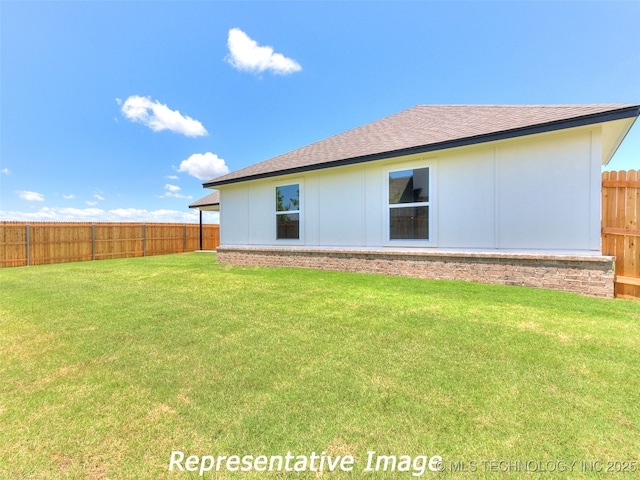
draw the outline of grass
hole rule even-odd
[[[204,478],[416,478],[420,465],[405,472],[364,472],[369,450],[384,455],[419,457],[442,455],[446,469],[438,478],[521,478],[523,471],[499,472],[506,464],[482,463],[489,460],[556,462],[562,460],[578,462],[566,478],[601,478],[608,474],[580,472],[580,461],[640,461],[640,301],[593,299],[572,294],[523,288],[293,269],[237,268],[217,264],[213,254],[188,254],[0,270],[0,478],[198,478],[198,472],[169,470],[171,451],[182,451],[186,456],[253,455],[353,455],[355,462],[352,472],[232,472],[225,469],[205,473]],[[477,468],[473,473],[451,472],[458,461]]]

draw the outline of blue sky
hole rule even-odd
[[[200,185],[215,172],[232,171],[420,104],[640,103],[640,41],[637,34],[640,1],[457,2],[311,2],[25,1],[1,0],[0,9],[0,220],[197,222],[197,214],[186,206],[209,192]],[[607,169],[640,169],[640,126],[636,123]]]

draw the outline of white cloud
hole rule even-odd
[[[10,175],[10,170],[7,168],[5,168],[1,170],[0,173],[7,175]]]
[[[190,195],[183,195],[178,193],[166,192],[164,194],[158,197],[159,198],[168,198],[187,199],[191,199],[194,198]]]
[[[152,223],[153,222],[164,222],[175,223],[173,222],[197,223],[197,214],[190,212],[183,212],[172,210],[167,210],[163,209],[151,211],[131,208],[127,209],[117,209],[106,212],[106,216],[118,221],[131,221]]]
[[[299,63],[292,59],[286,57],[279,53],[274,53],[273,47],[267,46],[260,46],[244,32],[238,28],[232,28],[228,34],[228,41],[229,55],[224,59],[230,64],[239,70],[254,73],[260,73],[268,70],[274,73],[285,75],[300,71],[302,68]]]
[[[190,175],[201,180],[208,180],[229,173],[229,169],[224,160],[220,158],[215,154],[208,152],[204,154],[193,154],[187,159],[182,161],[178,169],[178,172],[186,172]]]
[[[93,198],[97,199],[95,200],[99,200],[101,201],[106,200],[102,196],[96,193],[97,194],[94,194]]]
[[[75,197],[75,195],[71,194],[62,194],[62,196],[63,198],[68,200],[76,198]]]
[[[94,201],[86,201],[85,204],[89,206],[94,206],[98,204],[98,202]]]
[[[180,178],[179,177],[175,175],[168,175],[165,177],[172,180],[176,180]]]
[[[150,97],[144,97],[135,95],[127,98],[122,105],[121,110],[124,116],[131,121],[141,123],[156,132],[164,130],[169,130],[175,133],[179,133],[191,137],[195,137],[207,135],[207,131],[199,121],[195,120],[188,116],[183,116],[179,111],[170,109],[157,101],[152,101]],[[116,99],[119,105],[122,102]]]
[[[36,192],[28,191],[22,190],[24,191],[18,191],[17,193],[19,197],[20,198],[29,201],[44,201],[44,196],[41,194]]]
[[[0,218],[9,221],[62,221],[101,222],[177,223],[199,223],[197,210],[181,211],[161,209],[157,210],[149,210],[132,208],[107,210],[96,208],[87,208],[83,209],[54,207],[44,207],[37,211],[31,212],[22,212],[0,211]]]
[[[174,185],[168,184],[166,184],[163,188],[167,191],[162,195],[158,197],[161,198],[169,198],[190,199],[194,197],[190,196],[187,196],[177,193],[181,190],[180,187]]]

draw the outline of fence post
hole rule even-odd
[[[142,232],[143,250],[143,256],[146,256],[146,224],[143,224],[142,227]]]
[[[95,242],[96,244],[95,228],[95,224],[92,224],[91,232],[92,234],[92,260],[95,260],[96,258],[96,247]]]
[[[183,226],[183,253],[187,252],[186,251],[187,243],[187,227],[185,223]]]
[[[25,247],[26,259],[26,265],[30,267],[30,228],[29,224],[25,224],[26,238],[26,243]]]

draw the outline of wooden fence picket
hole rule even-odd
[[[616,256],[615,269],[615,295],[621,297],[640,298],[640,178],[636,170],[606,172],[602,172],[602,254]]]

